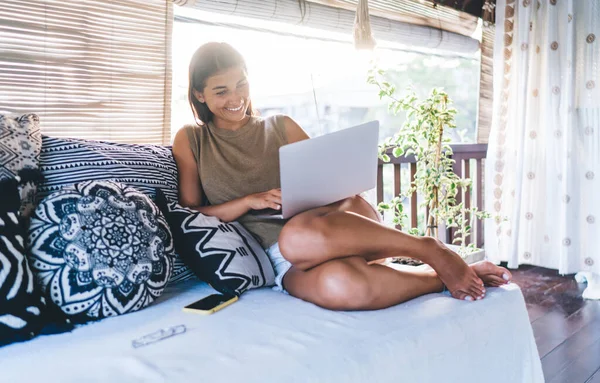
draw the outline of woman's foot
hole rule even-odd
[[[496,287],[510,283],[512,278],[512,274],[506,269],[502,267],[496,265],[489,261],[481,261],[470,265],[471,268],[484,283],[487,286]]]
[[[498,287],[510,283],[512,279],[512,274],[506,269],[496,265],[489,261],[480,261],[468,266],[483,282],[485,286]],[[473,300],[482,300],[485,296],[485,289],[482,289],[482,294],[478,296],[456,294],[449,289],[455,298],[472,301]]]
[[[481,299],[485,296],[485,292],[484,283],[474,268],[469,267],[459,255],[444,246],[438,248],[439,253],[427,262],[435,271],[453,297],[458,299],[470,301]]]

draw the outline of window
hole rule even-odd
[[[379,100],[376,88],[365,83],[372,54],[357,52],[349,40],[351,34],[344,35],[274,22],[252,23],[253,20],[207,13],[184,8],[177,8],[174,27],[173,60],[172,135],[186,123],[193,123],[193,116],[187,100],[188,67],[192,54],[202,44],[211,41],[226,41],[238,49],[247,61],[254,107],[264,116],[280,113],[291,115],[312,137],[375,119],[381,122],[381,139],[393,134],[404,120],[404,115],[392,116],[388,114],[386,101]],[[411,84],[420,96],[424,96],[434,87],[444,87],[454,101],[459,113],[457,117],[457,129],[452,132],[452,141],[466,143],[476,142],[479,71],[480,65],[478,56],[445,56],[437,52],[411,50],[405,46],[378,41],[380,47],[375,51],[381,66],[388,69],[388,73],[400,91]],[[192,16],[196,21],[187,18]]]

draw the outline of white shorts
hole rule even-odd
[[[279,246],[277,242],[265,250],[274,269],[275,273],[275,285],[272,289],[279,292],[288,293],[283,286],[283,279],[285,275],[289,270],[292,266],[292,264],[284,258],[280,251]]]

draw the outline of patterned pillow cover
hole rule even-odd
[[[206,216],[194,210],[183,207],[174,202],[169,202],[158,189],[156,200],[158,206],[163,212],[172,231],[176,249],[188,266],[202,280],[208,283],[215,289],[222,293],[240,295],[245,291],[249,289],[273,285],[275,280],[274,270],[265,252],[253,236],[240,224],[236,222],[225,223],[214,217]]]
[[[7,178],[0,181],[0,242],[0,346],[10,343],[27,340],[34,337],[41,331],[44,324],[43,312],[45,308],[44,302],[35,283],[25,255],[24,242],[25,233],[19,212],[20,202],[18,187],[18,180],[14,178]]]
[[[39,125],[39,117],[35,114],[26,114],[16,117],[9,116],[0,114],[0,179],[8,179],[16,177],[22,169],[29,169],[33,170],[38,168],[38,163],[41,147],[41,135]],[[32,180],[23,183],[19,185],[20,202],[20,211],[23,217],[27,217],[31,214],[35,206],[34,201],[36,190],[36,181]]]
[[[39,200],[64,187],[92,180],[110,180],[131,186],[154,199],[157,187],[171,200],[175,202],[178,198],[178,180],[177,167],[170,147],[155,145],[122,144],[110,142],[60,138],[42,136],[42,148],[40,158],[40,168],[45,180],[39,185],[37,196]],[[180,258],[176,255],[170,282],[175,283],[189,279],[194,278],[194,274],[186,267]]]
[[[141,310],[160,296],[172,273],[173,253],[173,243],[167,222],[149,197],[135,189],[113,181],[90,181],[67,187],[46,197],[35,210],[29,229],[28,256],[31,267],[46,296],[76,323],[80,323]]]

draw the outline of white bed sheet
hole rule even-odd
[[[535,383],[544,381],[540,361],[521,292],[516,285],[488,289],[487,299],[476,302],[459,301],[441,294],[431,294],[388,309],[370,312],[339,312],[327,311],[289,296],[266,289],[247,292],[238,302],[211,316],[181,312],[183,306],[213,292],[206,284],[190,281],[168,289],[157,303],[139,312],[80,327],[70,333],[39,337],[31,341],[0,348],[0,382],[332,382],[468,382]],[[132,340],[159,329],[182,324],[188,328],[185,333],[142,348],[132,348]]]

